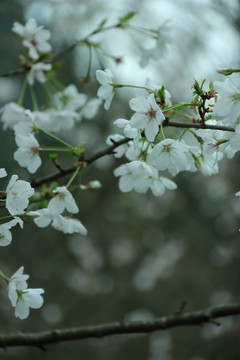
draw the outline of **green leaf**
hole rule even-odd
[[[129,12],[125,15],[122,17],[121,17],[118,19],[121,24],[122,27],[126,26],[126,24],[131,18],[137,14],[137,11],[131,11]]]
[[[104,18],[101,22],[98,27],[100,29],[102,29],[108,20],[108,18]]]

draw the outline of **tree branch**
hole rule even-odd
[[[199,123],[185,123],[175,122],[167,120],[164,120],[162,124],[164,128],[165,127],[191,128],[217,130],[233,132],[235,131],[234,128],[225,126],[217,125],[210,125]],[[44,184],[58,179],[59,178],[74,172],[76,169],[75,165],[67,169],[61,169],[61,171],[52,174],[43,178],[31,181],[31,186],[36,188]],[[87,165],[106,155],[113,154],[115,149],[119,146],[124,144],[128,142],[133,139],[127,138],[122,139],[122,140],[115,142],[110,146],[98,152],[87,159],[84,159],[85,164]]]
[[[175,327],[202,325],[208,323],[212,323],[217,324],[214,319],[227,316],[240,314],[240,304],[229,304],[205,309],[189,313],[158,318],[154,320],[122,322],[117,322],[90,326],[86,326],[70,328],[49,330],[41,332],[29,333],[25,333],[21,332],[17,333],[4,334],[0,335],[0,347],[4,348],[16,346],[35,346],[43,349],[45,345],[68,341],[95,338],[100,338],[108,336],[124,334],[137,334],[150,333],[157,330],[164,330]]]

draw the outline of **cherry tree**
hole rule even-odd
[[[133,31],[141,38],[142,32],[154,42],[152,47],[141,49],[142,54],[138,62],[144,69],[152,61],[156,61],[165,53],[170,42],[168,24],[159,24],[158,30],[134,26],[135,11],[131,11],[118,18],[116,24],[108,25],[106,18],[89,34],[56,52],[51,43],[51,32],[31,17],[24,23],[14,22],[11,29],[22,43],[24,55],[20,55],[20,68],[0,74],[3,77],[21,76],[23,80],[18,100],[6,103],[1,110],[2,131],[12,131],[17,148],[12,157],[18,166],[26,170],[30,182],[4,168],[0,169],[1,180],[7,180],[7,185],[1,189],[1,201],[3,213],[0,228],[0,245],[5,248],[15,241],[13,228],[20,227],[24,232],[28,222],[35,224],[37,233],[49,226],[65,234],[78,234],[83,238],[88,234],[88,226],[81,220],[83,209],[80,205],[80,192],[97,192],[104,184],[99,181],[97,171],[87,184],[83,184],[82,177],[87,167],[109,156],[119,159],[114,171],[108,177],[117,177],[119,190],[124,193],[137,192],[139,197],[150,191],[154,197],[160,197],[167,192],[178,192],[178,173],[199,173],[200,177],[215,175],[221,172],[221,160],[232,159],[240,149],[240,87],[232,81],[231,74],[240,72],[240,68],[228,66],[217,70],[222,76],[222,81],[192,80],[192,97],[188,99],[183,98],[174,104],[167,84],[155,84],[155,80],[148,77],[137,85],[123,82],[114,71],[99,64],[95,74],[95,79],[91,79],[92,55],[94,51],[103,51],[104,36],[101,41],[94,41],[94,35],[102,35],[113,30]],[[179,311],[171,315],[140,321],[123,321],[70,328],[48,330],[40,332],[25,332],[0,335],[1,347],[20,346],[36,346],[42,348],[49,344],[65,341],[104,337],[112,335],[149,333],[174,327],[213,323],[219,318],[240,314],[240,304],[227,304],[186,313],[182,304]],[[128,89],[130,95],[127,105],[131,114],[129,118],[113,118],[112,127],[116,132],[108,134],[104,148],[89,154],[88,143],[71,143],[64,133],[75,129],[86,120],[94,119],[98,112],[110,110],[117,94],[124,89]],[[0,270],[0,276],[6,286],[6,292],[16,317],[23,321],[31,315],[30,309],[44,308],[45,288],[29,288],[27,282],[30,276],[24,273],[24,263],[12,274]],[[58,77],[59,58],[76,50],[80,46],[89,49],[89,66],[84,81],[95,81],[99,87],[94,97],[79,91],[75,84],[60,84]],[[45,171],[44,165],[46,152],[54,170]],[[117,62],[121,62],[121,57],[110,56]],[[62,166],[63,159],[67,159],[69,166]],[[39,85],[44,95],[39,96]],[[30,94],[31,106],[26,101]],[[232,197],[240,195],[238,190]],[[179,122],[179,115],[185,118]],[[41,176],[37,173],[43,168]]]

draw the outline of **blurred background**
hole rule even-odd
[[[0,269],[10,276],[24,263],[25,273],[30,274],[29,287],[41,287],[45,289],[44,306],[38,311],[31,310],[29,318],[23,322],[15,318],[5,290],[5,284],[1,283],[0,311],[1,332],[31,331],[98,324],[122,319],[131,320],[149,319],[172,314],[186,301],[185,311],[193,311],[216,305],[240,302],[240,240],[238,230],[240,226],[240,202],[234,195],[240,188],[239,154],[234,159],[221,161],[219,174],[207,178],[199,173],[180,173],[175,179],[178,189],[156,198],[149,192],[143,195],[132,192],[123,195],[118,189],[118,182],[112,171],[125,160],[110,156],[97,161],[83,170],[82,183],[97,179],[103,184],[100,189],[93,191],[82,191],[79,199],[80,219],[88,230],[88,236],[62,234],[51,228],[39,229],[32,223],[25,224],[24,231],[13,228],[13,241],[10,247],[1,248]],[[85,82],[89,61],[89,48],[79,47],[62,57],[61,67],[57,71],[58,78],[65,86],[74,83],[79,91],[95,98],[99,86],[96,82],[95,71],[101,67],[111,69],[117,82],[142,85],[147,77],[151,77],[154,83],[165,86],[172,95],[172,104],[182,100],[191,101],[193,80],[225,80],[215,71],[222,66],[239,66],[240,0],[212,0],[167,0],[89,1],[73,0],[66,1],[56,0],[0,0],[0,32],[1,44],[0,73],[19,68],[19,56],[23,51],[20,38],[10,30],[15,21],[22,23],[33,17],[52,32],[51,42],[54,52],[60,51],[96,28],[105,17],[108,25],[114,24],[129,11],[137,9],[138,13],[132,20],[133,24],[155,29],[164,24],[168,27],[165,36],[166,44],[159,59],[142,68],[139,64],[142,53],[138,44],[150,49],[154,44],[149,39],[131,31],[117,29],[94,36],[92,41],[101,41],[102,54],[93,56],[89,82]],[[220,319],[221,327],[210,325],[180,328],[144,335],[120,336],[63,343],[46,347],[47,351],[22,347],[1,350],[0,359],[50,359],[133,360],[236,360],[240,358],[240,349],[237,345],[240,329],[238,316]],[[134,89],[119,89],[113,100],[110,110],[106,111],[101,107],[94,119],[81,121],[76,130],[64,132],[64,138],[74,144],[84,141],[87,154],[91,155],[104,147],[106,136],[119,131],[111,123],[119,117],[129,118],[132,113],[127,102],[135,95]],[[13,160],[12,154],[16,149],[13,132],[1,130],[1,167],[5,167],[9,174],[18,174],[21,178],[29,181],[33,178]],[[21,90],[22,76],[0,78],[0,107],[10,101],[17,101]],[[35,174],[35,178],[56,171],[47,160],[45,165]],[[66,184],[69,178],[63,178],[59,184]],[[233,82],[238,76],[232,75]]]

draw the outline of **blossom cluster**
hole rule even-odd
[[[240,92],[228,78],[225,82],[218,82],[214,84],[215,90],[210,89],[206,95],[206,99],[219,98],[213,110],[204,121],[205,129],[189,128],[181,134],[174,132],[169,136],[169,132],[162,125],[164,121],[167,126],[171,126],[171,121],[166,116],[171,116],[171,95],[164,87],[154,84],[148,77],[143,88],[139,89],[135,97],[129,101],[130,108],[135,112],[130,119],[116,119],[113,124],[122,129],[124,135],[118,134],[110,135],[107,139],[107,144],[122,140],[124,136],[130,139],[116,149],[115,156],[120,158],[124,155],[130,162],[122,165],[114,171],[114,175],[119,177],[119,187],[121,191],[126,192],[133,190],[143,193],[150,189],[155,196],[162,195],[166,187],[173,190],[178,186],[171,180],[159,175],[159,171],[168,171],[173,177],[182,171],[195,172],[199,170],[205,175],[217,174],[219,170],[218,163],[225,156],[231,159],[240,148],[240,127],[239,123],[240,107]],[[98,71],[97,78],[101,85],[98,95],[108,103],[108,109],[113,98],[114,82],[112,72],[108,69],[104,71]],[[234,131],[224,131],[217,130],[217,125],[230,125]],[[208,125],[215,125],[216,129],[207,129]],[[199,122],[204,120],[199,118]]]
[[[137,91],[129,101],[129,106],[133,113],[129,119],[119,118],[112,123],[123,132],[109,135],[105,142],[110,146],[114,145],[114,157],[119,158],[124,157],[128,160],[114,170],[114,175],[119,178],[119,189],[124,193],[134,190],[139,193],[146,193],[149,189],[154,196],[162,196],[167,189],[175,190],[177,185],[171,178],[183,171],[195,172],[200,171],[205,175],[217,174],[219,170],[218,162],[225,157],[232,158],[240,148],[240,90],[229,79],[209,85],[209,90],[204,91],[203,86],[195,82],[192,103],[180,103],[172,106],[171,95],[165,87],[155,83],[148,77],[143,86],[139,86]],[[51,185],[43,196],[44,203],[33,201],[41,199],[40,192],[35,191],[29,182],[18,179],[18,175],[12,175],[5,191],[1,191],[1,201],[9,214],[1,219],[5,221],[0,226],[0,247],[8,246],[12,240],[12,228],[18,224],[22,229],[25,217],[32,218],[36,226],[43,228],[50,225],[54,228],[66,234],[78,233],[86,236],[87,230],[80,220],[74,217],[80,210],[69,188],[79,170],[85,166],[83,151],[80,147],[74,147],[56,135],[72,128],[85,119],[94,119],[103,101],[105,110],[109,109],[117,89],[126,86],[132,86],[116,83],[110,69],[96,71],[96,79],[101,84],[96,97],[90,98],[84,93],[80,93],[75,85],[71,84],[62,89],[55,87],[44,106],[38,108],[34,90],[35,80],[50,85],[49,71],[54,72],[48,59],[52,47],[48,42],[51,35],[49,31],[38,25],[34,19],[29,19],[25,25],[15,22],[12,29],[23,39],[22,43],[28,52],[21,63],[26,72],[26,80],[18,103],[10,102],[1,109],[1,119],[4,130],[13,129],[18,149],[14,153],[14,158],[20,166],[25,168],[33,175],[42,165],[41,151],[65,151],[78,160],[74,163],[75,172],[66,186]],[[9,279],[0,271],[0,276],[7,282],[9,299],[15,310],[15,316],[24,319],[28,317],[30,308],[38,309],[42,306],[44,289],[28,289],[27,280],[29,276],[24,274],[22,265]],[[166,43],[169,39],[168,26],[164,25],[152,34],[157,42],[156,46],[145,50],[140,64],[144,68],[150,59],[158,59],[161,52],[166,52]],[[201,126],[184,126],[184,131],[168,130],[174,127],[172,120],[182,107],[195,112],[191,122]],[[46,147],[38,141],[37,136],[40,131],[61,144],[61,148]],[[26,109],[23,105],[26,83],[29,85],[33,102],[33,109]],[[97,180],[89,183],[89,185],[77,184],[78,190],[98,189],[101,185]],[[0,172],[0,179],[7,176],[6,170],[2,168]],[[51,87],[45,87],[47,94],[53,87],[51,82]],[[57,167],[61,173],[62,169],[54,159]],[[227,131],[220,131],[225,126]],[[11,220],[5,222],[6,217]],[[240,191],[235,195],[240,196]]]

